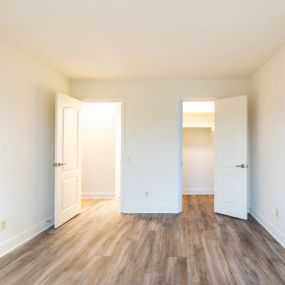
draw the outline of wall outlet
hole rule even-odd
[[[0,231],[2,231],[6,229],[6,221],[4,220],[0,220]]]
[[[149,196],[149,191],[145,191],[145,197],[148,198]]]

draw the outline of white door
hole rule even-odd
[[[63,94],[57,94],[56,99],[56,124],[55,128],[56,132],[55,141],[55,161],[54,165],[55,169],[55,203],[54,226],[56,228],[63,224],[79,213],[81,209],[81,174],[80,141],[80,132],[79,128],[80,112],[81,102]]]
[[[237,97],[216,101],[216,109],[215,113],[216,119],[215,127],[216,131],[216,138],[215,179],[215,212],[218,213],[235,217],[242,219],[247,219],[247,174],[248,170],[247,161],[247,96],[240,96]]]

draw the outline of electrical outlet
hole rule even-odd
[[[6,229],[6,221],[4,220],[0,220],[0,231],[2,231]]]
[[[148,198],[149,196],[149,192],[147,191],[145,191],[145,197]]]

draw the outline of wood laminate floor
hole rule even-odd
[[[125,285],[150,284],[216,284],[220,285],[241,284],[265,284],[269,285],[278,284],[285,284],[285,250],[251,217],[247,222],[219,215],[213,214],[213,198],[209,196],[186,196],[183,200],[184,208],[183,213],[178,215],[170,214],[120,214],[118,201],[100,201],[90,200],[83,202],[83,213],[56,230],[49,230],[15,251],[0,260],[0,285],[21,284],[58,284],[62,285],[83,284]]]

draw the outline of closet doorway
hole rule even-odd
[[[213,199],[214,191],[214,154],[215,132],[215,102],[211,101],[207,101],[203,102],[183,102],[183,143],[182,141],[183,149],[183,195],[209,195],[208,199]]]
[[[180,158],[179,171],[180,175],[179,186],[181,197],[179,202],[182,207],[182,199],[183,195],[206,195],[206,199],[199,199],[208,201],[215,213],[221,214],[242,219],[247,219],[249,195],[248,186],[248,159],[247,98],[246,94],[240,96],[224,98],[213,101],[194,101],[194,99],[185,100],[181,100],[181,113],[180,142]],[[183,200],[185,201],[190,200],[189,198]]]

